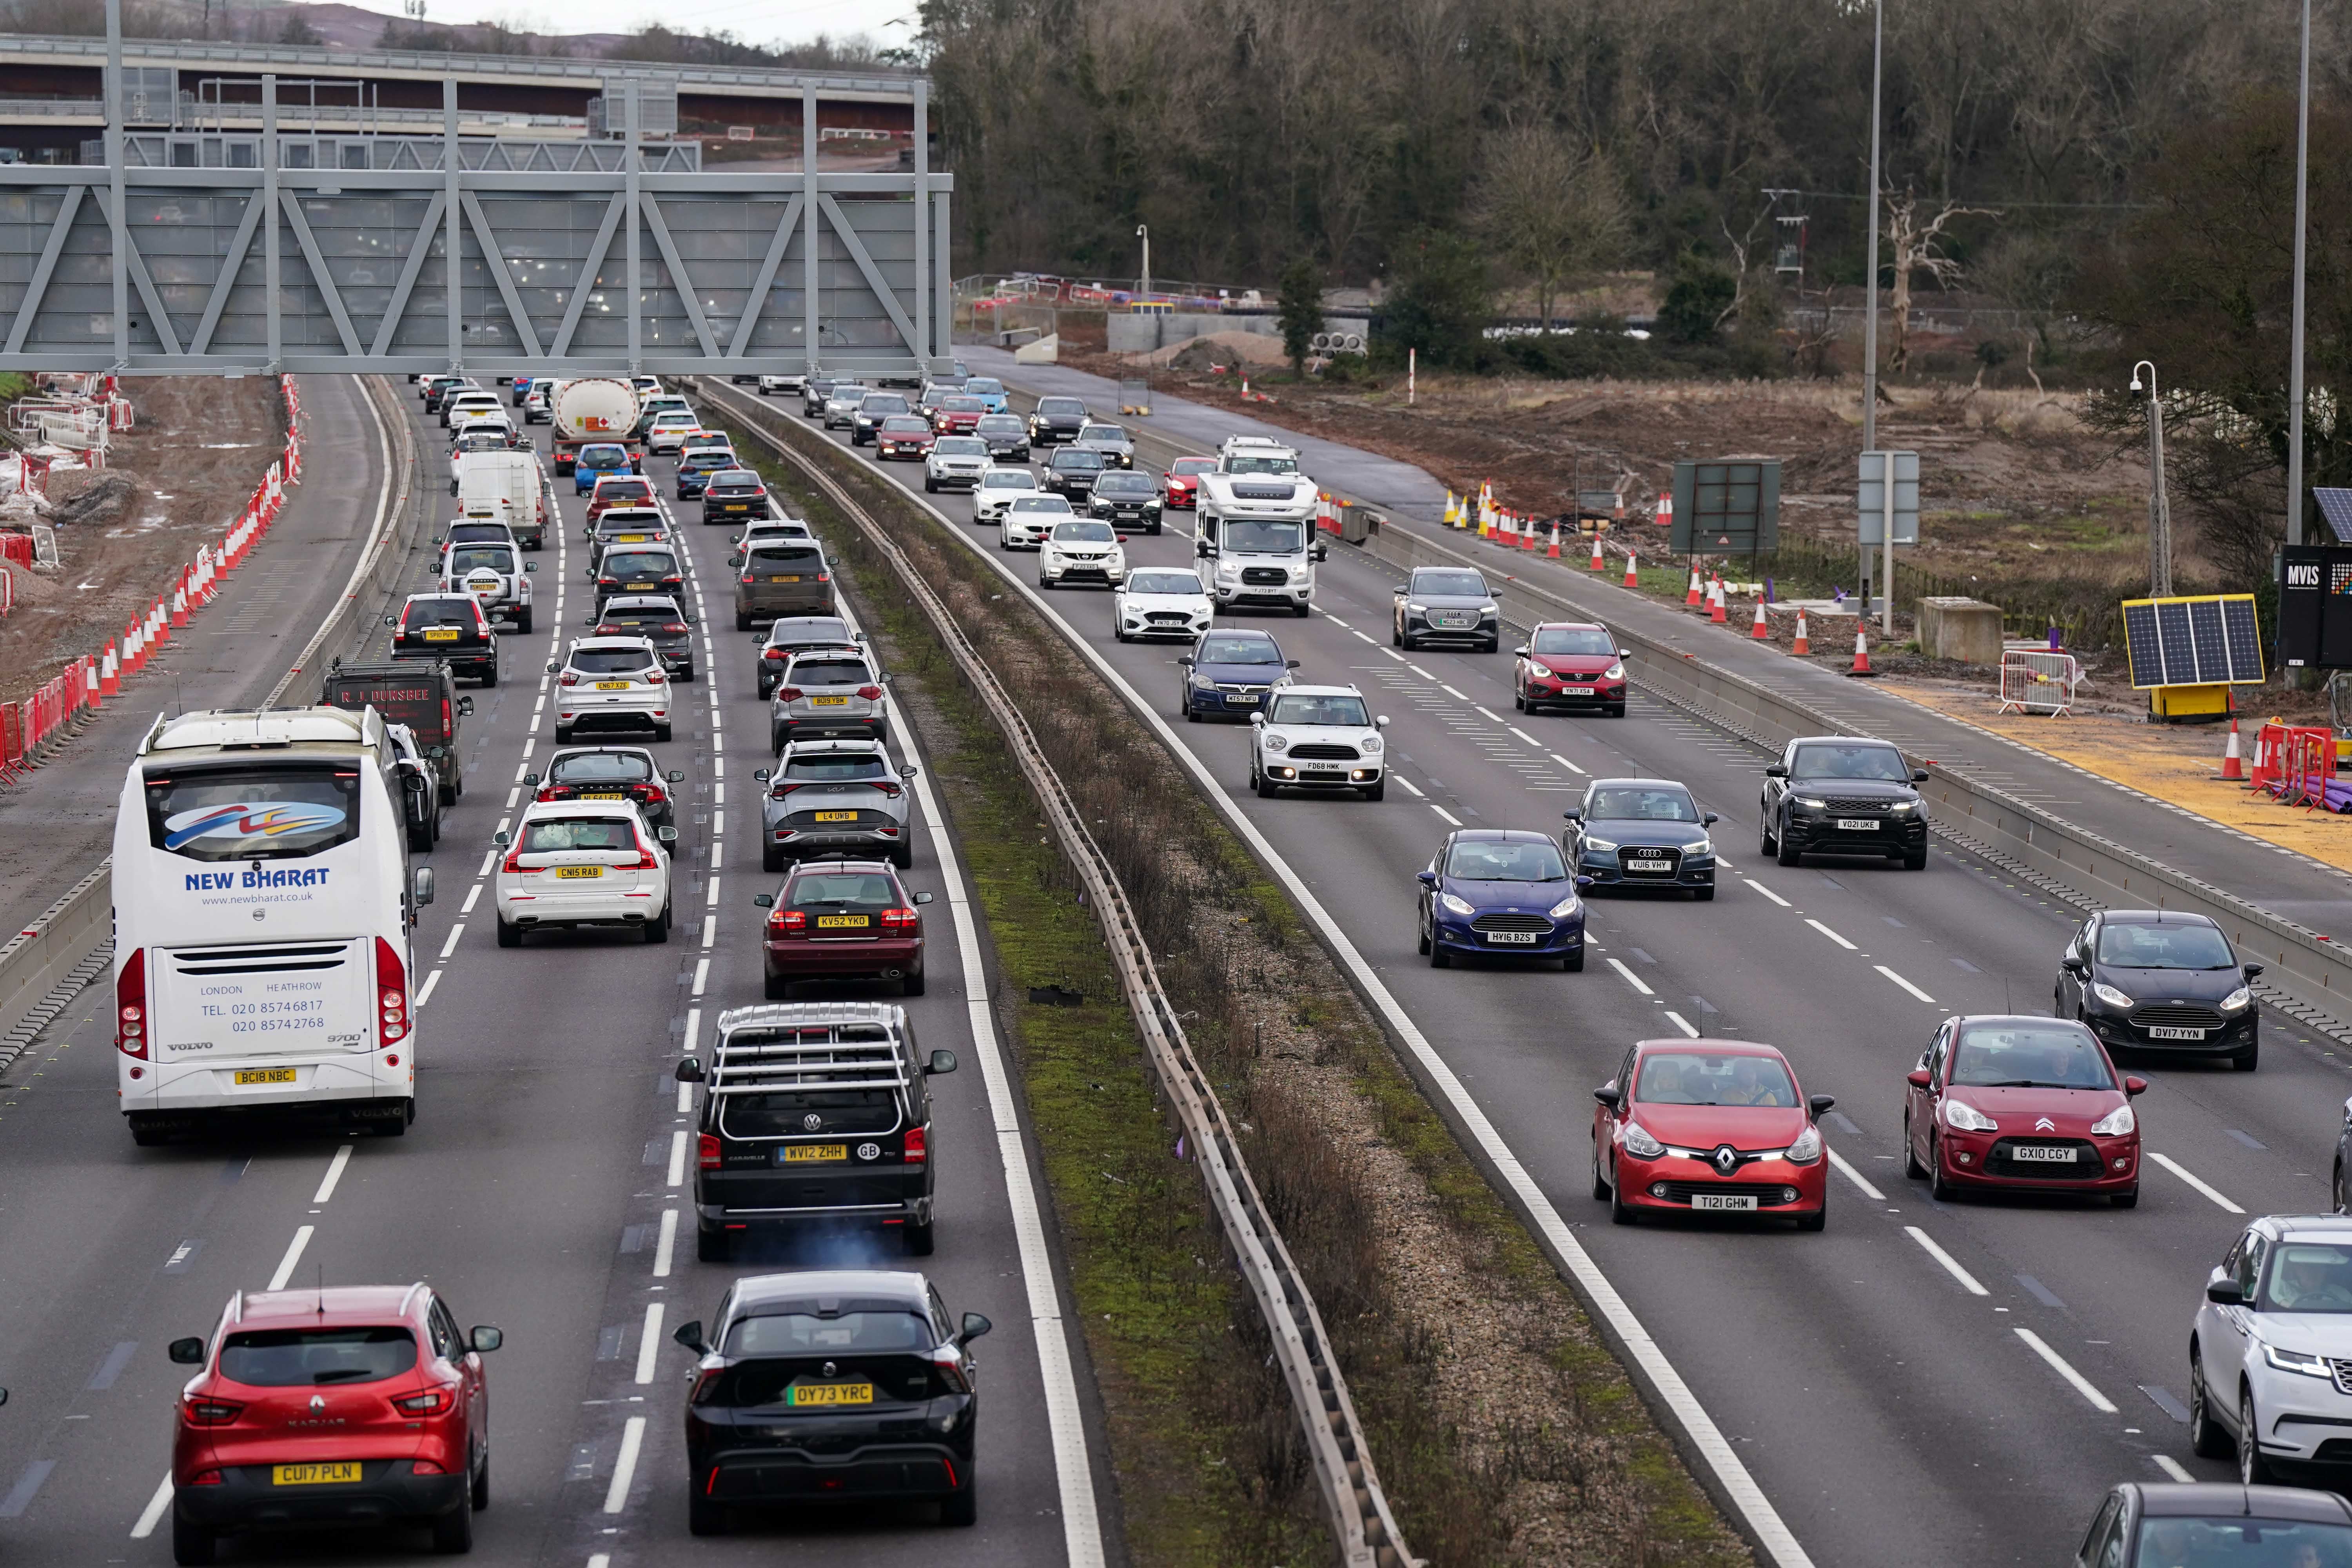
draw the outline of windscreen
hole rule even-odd
[[[662,608],[618,608],[608,606],[601,618],[598,628],[600,635],[616,636],[650,635],[679,636],[687,631],[677,610]]]
[[[1286,694],[1276,699],[1268,716],[1268,723],[1277,725],[1368,727],[1370,721],[1364,702],[1359,696]]]
[[[803,658],[793,661],[786,677],[787,683],[797,686],[833,687],[855,687],[870,683],[873,678],[864,662],[854,659]]]
[[[379,1382],[401,1375],[415,1367],[419,1353],[413,1331],[404,1325],[354,1327],[313,1327],[238,1331],[228,1335],[221,1351],[219,1369],[222,1377],[251,1387],[330,1386]]]
[[[1615,787],[1596,788],[1585,811],[1587,820],[1628,820],[1696,823],[1701,816],[1688,795],[1677,787]]]
[[[2273,1247],[2261,1288],[2260,1306],[2282,1311],[2352,1313],[2352,1243],[2287,1240]]]
[[[884,420],[880,428],[886,433],[898,434],[919,434],[928,433],[929,429],[929,424],[919,416],[893,416]]]
[[[519,853],[552,853],[576,851],[634,851],[638,847],[632,822],[621,818],[599,816],[573,818],[551,818],[530,821],[523,826]]]
[[[782,776],[786,779],[818,782],[847,782],[887,779],[892,775],[884,757],[870,753],[820,753],[810,755],[795,753],[785,764]]]
[[[967,436],[942,437],[935,443],[934,451],[941,456],[983,457],[986,452],[985,442],[975,437]]]
[[[1055,525],[1051,535],[1056,543],[1114,543],[1118,537],[1115,530],[1106,523],[1080,521],[1075,521]]]
[[[2226,969],[2233,966],[2232,953],[2220,931],[2207,925],[2137,924],[2110,921],[2101,927],[2097,958],[2102,964],[2131,968],[2199,970]]]
[[[1567,871],[1559,850],[1549,842],[1457,840],[1448,857],[1444,873],[1451,878],[1467,880],[1538,883],[1566,880]]]
[[[308,858],[358,837],[361,819],[360,775],[355,765],[289,762],[284,763],[197,767],[156,764],[144,780],[152,847],[201,862]]]
[[[920,1351],[932,1348],[932,1329],[923,1315],[914,1311],[852,1311],[822,1318],[813,1310],[806,1313],[787,1313],[743,1319],[731,1326],[720,1352],[727,1356],[830,1356],[846,1352]]]
[[[593,499],[609,504],[627,500],[652,500],[653,494],[649,481],[637,479],[599,480]]]
[[[964,396],[951,396],[941,399],[939,405],[943,412],[961,414],[976,414],[983,411],[985,406],[977,397]]]
[[[1216,471],[1216,463],[1214,459],[1201,458],[1188,458],[1178,459],[1169,467],[1168,472],[1174,476],[1196,477],[1202,474]]]
[[[2191,1518],[2158,1517],[2144,1521],[2134,1568],[2352,1568],[2352,1527],[2315,1521],[2263,1520],[2239,1517]]]
[[[1607,633],[1600,628],[1555,626],[1538,629],[1532,640],[1530,652],[1539,655],[1615,658],[1616,648]]]
[[[608,551],[604,560],[602,574],[608,577],[637,579],[656,578],[679,575],[679,569],[675,556],[666,551],[652,551],[616,548]]]
[[[973,395],[976,402],[981,397],[1003,396],[1004,390],[1001,382],[994,378],[977,377],[967,379],[963,385],[963,391]]]
[[[908,412],[908,405],[902,395],[885,394],[872,394],[864,398],[860,405],[860,411],[869,416]]]
[[[575,459],[575,466],[592,468],[616,468],[627,466],[627,458],[624,449],[618,447],[604,446],[583,447]]]
[[[436,598],[410,601],[404,607],[404,630],[414,631],[427,627],[455,626],[470,629],[478,626],[478,614],[472,599]]]
[[[1024,427],[1019,417],[1008,415],[993,415],[985,416],[974,428],[980,432],[1017,437],[1023,433]]]
[[[1196,574],[1190,571],[1153,570],[1130,572],[1127,581],[1127,591],[1131,594],[1195,595],[1202,595],[1204,590]]]
[[[585,674],[630,673],[651,668],[654,655],[645,649],[630,648],[593,648],[573,650],[568,662],[572,669]]]
[[[551,769],[548,782],[565,784],[643,783],[651,780],[655,770],[647,757],[626,752],[596,752],[559,758]]]
[[[794,573],[815,574],[823,565],[820,552],[814,548],[762,544],[751,550],[747,562],[747,570],[758,573]]]
[[[1798,746],[1790,770],[1791,777],[1802,779],[1843,779],[1906,783],[1910,782],[1910,770],[1895,747],[1880,744],[1847,744],[1817,742]]]
[[[1056,451],[1051,460],[1052,467],[1058,470],[1068,471],[1098,471],[1103,468],[1105,460],[1100,453],[1082,448],[1066,447]]]
[[[631,535],[659,536],[667,531],[659,514],[629,510],[609,510],[601,515],[597,522],[596,538],[607,543]]]
[[[1106,474],[1096,489],[1096,494],[1106,496],[1135,496],[1141,499],[1156,494],[1156,487],[1148,477],[1130,473]]]
[[[847,643],[852,639],[846,623],[835,618],[806,617],[803,618],[781,618],[772,625],[771,646],[803,646],[820,643]]]
[[[1059,496],[1017,497],[1008,504],[1011,510],[1068,513],[1070,509],[1066,500]]]
[[[2098,1046],[2083,1026],[2054,1020],[2045,1023],[1975,1024],[1963,1026],[1954,1048],[1950,1082],[1957,1086],[2113,1089],[2116,1086],[2112,1071]]]
[[[1039,400],[1036,411],[1041,415],[1064,417],[1074,416],[1083,419],[1086,413],[1085,404],[1077,399],[1051,397]]]
[[[759,478],[754,472],[739,468],[730,468],[714,473],[710,481],[712,489],[730,490],[758,489],[761,483]]]
[[[1697,1053],[1669,1052],[1649,1056],[1643,1061],[1635,1100],[1661,1104],[1793,1108],[1797,1105],[1794,1089],[1785,1068],[1774,1058],[1748,1056],[1718,1056]]]
[[[1237,475],[1295,475],[1299,471],[1296,458],[1288,455],[1272,456],[1236,454],[1229,459],[1228,472]]]
[[[478,569],[486,569],[509,574],[514,569],[510,549],[505,546],[477,545],[454,547],[449,553],[448,570],[452,575],[460,575]]]
[[[1203,638],[1195,658],[1200,664],[1261,664],[1281,666],[1284,661],[1277,647],[1270,640],[1261,637],[1213,635]]]
[[[1411,590],[1413,595],[1485,598],[1489,595],[1482,577],[1475,572],[1423,570],[1412,573]]]
[[[452,544],[486,542],[505,543],[509,542],[510,534],[507,525],[500,523],[456,523],[451,525],[446,537]]]
[[[1082,426],[1079,437],[1081,441],[1122,444],[1128,440],[1126,432],[1119,426],[1105,425],[1091,425]]]
[[[1306,551],[1307,527],[1304,521],[1238,518],[1227,518],[1223,524],[1223,549],[1230,553],[1301,555]]]

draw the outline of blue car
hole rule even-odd
[[[1473,954],[1559,963],[1563,972],[1583,969],[1585,910],[1578,890],[1586,879],[1571,876],[1560,849],[1541,833],[1507,829],[1460,829],[1447,836],[1419,879],[1419,950],[1434,968],[1450,967],[1455,957]]]
[[[972,377],[965,380],[961,389],[961,395],[976,397],[983,401],[985,415],[1000,415],[1006,413],[1008,408],[1007,395],[1001,381],[992,377]]]
[[[1192,653],[1177,660],[1184,674],[1179,710],[1187,720],[1196,721],[1205,717],[1228,716],[1244,719],[1263,711],[1273,692],[1290,682],[1289,671],[1297,668],[1297,660],[1286,660],[1273,637],[1260,630],[1211,630],[1200,636]]]
[[[575,495],[592,494],[598,478],[610,474],[625,474],[634,471],[627,448],[620,444],[597,443],[583,446],[579,448],[574,460]]]
[[[1577,873],[1591,886],[1613,889],[1654,888],[1690,892],[1698,901],[1712,901],[1716,884],[1716,857],[1708,830],[1718,816],[1700,811],[1685,785],[1675,781],[1640,778],[1592,779],[1580,804],[1567,810],[1562,847]]]

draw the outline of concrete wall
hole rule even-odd
[[[1148,353],[1212,333],[1237,331],[1278,337],[1280,333],[1279,317],[1271,314],[1209,313],[1133,314],[1115,311],[1106,315],[1108,348],[1112,353]],[[1370,322],[1361,317],[1326,317],[1322,327],[1325,332],[1367,334]]]

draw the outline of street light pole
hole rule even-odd
[[[2130,391],[2136,395],[2145,395],[2148,407],[2148,435],[2151,491],[2149,500],[2149,548],[2150,597],[2162,598],[2172,595],[2168,500],[2165,479],[2163,447],[2163,410],[2154,364],[2143,359],[2134,365]],[[2143,366],[2147,373],[2144,387],[2141,373]]]
[[[1139,294],[1148,298],[1150,292],[1150,244],[1148,226],[1139,225],[1135,232],[1141,241],[1141,272]]]
[[[1881,108],[1883,79],[1884,0],[1874,0],[1874,26],[1866,267],[1865,345],[1863,375],[1863,450],[1877,450],[1875,404],[1877,381],[1878,247],[1880,216]],[[1861,552],[1862,599],[1860,616],[1866,623],[1869,610],[1869,553],[1865,547]],[[1893,542],[1890,535],[1885,543],[1887,613],[1891,623]]]
[[[2285,542],[2292,547],[2303,544],[2304,470],[2305,281],[2308,113],[2310,89],[2310,0],[2304,0],[2301,17],[2301,53],[2298,111],[2288,429],[2289,438]]]

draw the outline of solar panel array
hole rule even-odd
[[[2339,542],[2352,543],[2352,489],[2314,487],[2311,492],[2319,510]]]
[[[2249,594],[2126,601],[2123,610],[2132,685],[2136,689],[2164,686],[2259,683],[2264,679],[2254,597]]]

